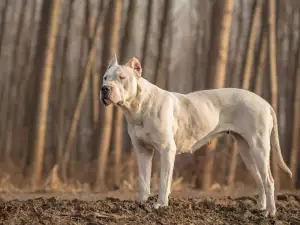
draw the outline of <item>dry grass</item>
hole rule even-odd
[[[4,173],[0,181],[0,192],[4,193],[17,192],[21,192],[21,190],[12,184],[14,183],[11,182],[11,178],[9,174]]]
[[[81,183],[78,181],[74,182],[76,183],[74,184],[63,183],[60,179],[58,173],[58,165],[56,164],[53,168],[49,175],[42,186],[42,191],[49,192],[66,192],[71,193],[86,192],[91,191],[90,185],[86,183]]]

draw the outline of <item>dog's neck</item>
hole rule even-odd
[[[137,92],[135,98],[129,102],[129,103],[122,106],[121,106],[125,114],[127,121],[140,120],[142,116],[144,111],[151,106],[150,106],[154,99],[153,98],[153,92],[157,91],[159,88],[142,77],[138,79],[137,86]]]

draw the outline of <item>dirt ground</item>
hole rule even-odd
[[[190,189],[172,193],[168,207],[157,210],[151,208],[157,196],[152,197],[146,204],[141,205],[135,200],[136,196],[136,192],[121,192],[119,191],[102,194],[92,193],[60,193],[32,193],[0,194],[0,224],[94,224],[200,224],[266,224],[300,224],[300,192],[288,193],[278,193],[276,202],[278,211],[276,217],[272,219],[263,217],[262,213],[257,210],[256,205],[257,195],[251,194],[246,197],[245,193],[238,194],[234,191],[225,197],[224,192],[207,193],[199,192],[199,190]]]

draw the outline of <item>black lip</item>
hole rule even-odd
[[[106,97],[102,97],[101,100],[101,102],[106,106],[108,106],[112,103],[107,104],[105,100],[105,99],[109,100],[110,99]]]

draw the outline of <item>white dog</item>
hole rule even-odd
[[[111,61],[103,78],[103,85],[101,91],[101,100],[107,106],[112,103],[123,109],[128,123],[128,131],[137,155],[139,175],[140,202],[147,201],[150,194],[151,162],[154,149],[160,153],[161,160],[160,183],[158,201],[154,204],[155,208],[168,205],[168,198],[170,191],[175,155],[184,152],[193,152],[217,136],[226,132],[231,132],[237,141],[239,148],[239,152],[248,169],[254,178],[259,189],[259,196],[258,207],[262,210],[266,210],[264,214],[274,216],[276,212],[274,193],[274,182],[270,168],[270,152],[271,148],[277,157],[279,166],[287,173],[292,176],[282,157],[279,143],[277,121],[275,113],[270,104],[259,96],[247,90],[232,88],[226,88],[207,90],[184,94],[169,92],[158,87],[141,77],[142,69],[140,62],[134,57],[125,65],[119,65],[115,56]]]

